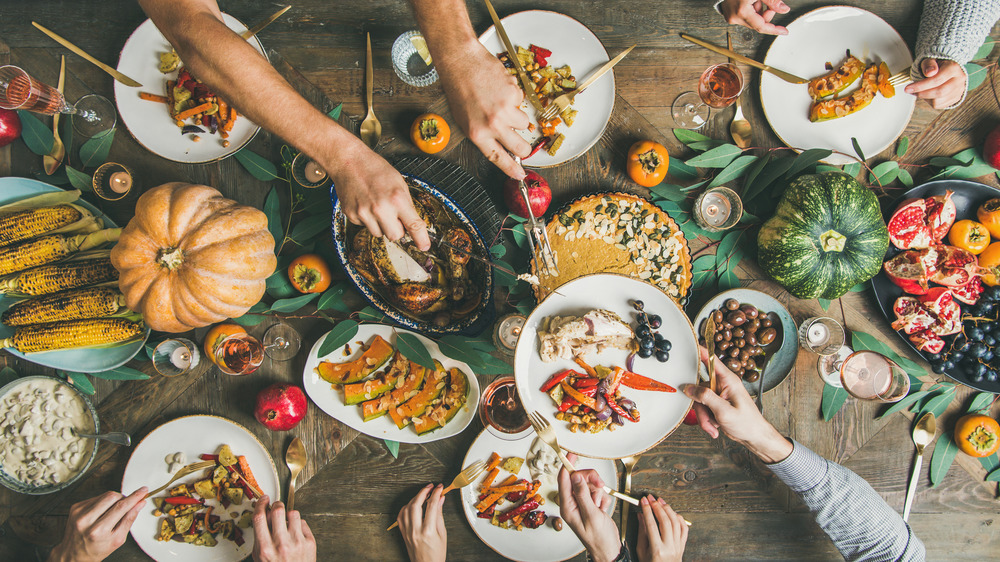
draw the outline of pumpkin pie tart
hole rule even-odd
[[[535,287],[536,297],[540,300],[557,287],[581,276],[597,273],[617,273],[644,281],[658,288],[680,305],[686,301],[692,279],[691,257],[686,239],[674,220],[664,211],[644,198],[624,193],[613,192],[587,196],[572,203],[555,215],[546,226],[551,246],[557,257],[559,275],[552,277],[535,270],[539,283]]]

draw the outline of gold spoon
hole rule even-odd
[[[737,96],[736,105],[736,111],[733,120],[730,125],[730,132],[733,139],[737,146],[744,149],[750,146],[752,138],[752,129],[750,123],[744,116],[741,101]],[[732,50],[732,40],[727,31],[727,39],[729,50]]]
[[[914,427],[912,437],[917,450],[916,461],[911,476],[905,500],[903,515],[904,523],[908,519],[913,499],[915,495],[919,476],[922,465],[924,448],[933,441],[936,431],[936,421],[933,413],[929,412],[920,418]]]
[[[373,105],[373,78],[372,57],[370,37],[370,33],[366,33],[367,46],[366,63],[366,89],[368,112],[360,127],[360,135],[363,142],[373,149],[378,144],[381,134],[381,124],[374,114]]]
[[[63,161],[66,153],[64,144],[59,135],[58,130],[60,117],[60,113],[55,113],[53,117],[53,146],[49,153],[43,157],[43,167],[47,175],[52,175]],[[63,93],[65,77],[65,56],[61,56],[61,63],[60,72],[58,80],[57,89],[60,93]]]
[[[299,474],[305,466],[307,460],[307,456],[302,442],[299,437],[295,437],[287,449],[285,459],[288,467],[291,473],[287,498],[287,511],[291,511],[294,507],[295,491],[295,482]]]

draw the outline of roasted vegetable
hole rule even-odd
[[[18,327],[13,336],[3,340],[0,344],[3,347],[12,347],[23,353],[28,353],[75,348],[101,346],[123,342],[142,336],[144,329],[143,324],[120,318],[102,318],[40,324]]]
[[[83,214],[77,207],[69,205],[58,205],[53,207],[47,207],[22,211],[8,214],[0,217],[0,245],[5,245],[39,236],[60,229],[81,219]]]
[[[18,293],[30,296],[44,295],[64,290],[118,280],[118,272],[112,265],[108,257],[92,259],[69,261],[63,263],[42,266],[27,270],[4,280],[0,284],[0,291],[7,293]]]
[[[809,94],[814,100],[837,94],[845,89],[859,78],[865,69],[865,62],[847,52],[846,58],[838,68],[823,76],[811,80],[808,85]]]
[[[33,239],[16,243],[0,248],[0,276],[55,262],[64,259],[77,252],[88,250],[110,242],[116,242],[122,230],[116,228],[75,236],[57,234]]]
[[[21,301],[8,308],[0,317],[0,321],[7,326],[21,326],[30,324],[103,317],[119,313],[124,307],[124,297],[117,289],[109,287],[94,287],[51,294]]]
[[[809,118],[811,122],[820,122],[847,116],[868,106],[874,98],[878,90],[878,66],[873,64],[864,71],[860,87],[849,96],[844,98],[837,98],[814,102],[810,110]]]
[[[222,445],[218,453],[218,461],[222,466],[229,467],[236,465],[239,462],[229,445]]]
[[[382,336],[376,335],[360,357],[352,361],[341,363],[335,363],[323,360],[315,369],[316,373],[325,380],[333,384],[341,384],[354,383],[360,381],[382,367],[393,355],[393,348]]]

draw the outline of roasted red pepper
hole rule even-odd
[[[176,496],[174,497],[168,497],[163,500],[165,504],[166,503],[172,505],[187,505],[202,504],[203,501],[192,497],[182,496]]]
[[[574,370],[568,369],[554,375],[544,383],[540,389],[541,391],[546,393],[559,384],[571,374],[575,374]]]
[[[599,379],[592,377],[586,377],[584,378],[580,378],[575,381],[573,385],[576,388],[581,390],[590,387],[596,387],[599,382]]]
[[[532,501],[528,501],[521,505],[499,516],[498,521],[502,523],[508,521],[513,517],[521,514],[529,512],[539,507],[539,503],[533,500]]]
[[[531,511],[523,520],[523,525],[531,529],[537,529],[547,521],[547,515],[542,511]]]
[[[496,508],[496,503],[490,505],[486,510],[477,514],[478,518],[488,519],[492,519]]]
[[[563,400],[557,408],[559,412],[566,412],[570,408],[580,403],[578,401],[569,396],[564,396]]]
[[[202,454],[198,456],[200,457],[199,458],[204,461],[218,461],[218,455],[210,454]]]
[[[586,395],[574,388],[564,380],[561,384],[565,393],[570,397],[574,399],[583,405],[596,411],[596,403],[593,398]]]
[[[547,58],[552,54],[550,50],[534,45],[530,45],[529,50],[534,54],[535,62],[541,67],[547,66]]]
[[[517,502],[523,499],[527,492],[525,491],[521,491],[519,492],[511,492],[505,495],[506,499],[512,502]]]
[[[529,154],[525,159],[529,158],[534,155],[545,147],[545,146],[552,137],[543,136],[535,141]]]
[[[676,392],[675,388],[671,386],[638,374],[628,371],[624,371],[621,380],[621,384],[634,389],[642,390],[668,392]]]
[[[617,403],[611,395],[605,393],[604,396],[606,400],[609,407],[616,413],[624,419],[628,421],[635,422],[636,420],[623,408]]]

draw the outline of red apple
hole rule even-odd
[[[993,168],[1000,169],[1000,126],[997,126],[987,135],[983,151],[984,160]]]
[[[537,217],[543,216],[551,203],[552,193],[546,180],[534,171],[528,171],[525,180],[532,213]],[[503,193],[504,201],[511,212],[523,218],[528,218],[528,208],[520,191],[519,182],[509,177],[504,184]]]
[[[301,388],[293,385],[279,383],[270,386],[261,391],[257,397],[255,412],[255,418],[269,429],[277,431],[286,431],[295,427],[304,417],[307,411],[307,400]]]
[[[0,147],[8,145],[21,135],[22,125],[17,112],[13,110],[0,109]]]

